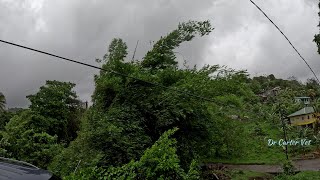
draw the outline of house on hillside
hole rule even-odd
[[[314,128],[317,122],[317,117],[315,116],[315,112],[313,107],[305,107],[296,112],[287,116],[289,119],[289,124],[291,124],[293,126],[307,127]]]
[[[272,89],[271,88],[270,93],[274,96],[278,95],[281,89],[280,87],[276,87]]]
[[[271,97],[277,96],[279,93],[281,89],[280,87],[276,87],[274,88],[269,90],[264,92],[264,93],[257,95],[263,100],[261,101],[265,102]]]
[[[296,103],[302,103],[306,105],[310,104],[310,99],[312,98],[308,97],[296,97],[294,98]]]

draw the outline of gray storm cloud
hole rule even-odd
[[[97,65],[93,59],[103,57],[112,38],[118,37],[126,41],[129,48],[128,59],[131,59],[137,39],[139,43],[135,59],[141,59],[146,52],[151,48],[150,41],[155,41],[177,27],[177,23],[189,20],[210,20],[215,29],[209,36],[195,39],[194,41],[185,43],[178,50],[177,58],[181,61],[185,58],[190,65],[217,64],[226,65],[238,69],[248,69],[249,73],[268,74],[272,73],[284,78],[294,75],[302,80],[311,76],[310,72],[281,35],[275,29],[249,1],[229,0],[205,0],[201,1],[183,0],[178,1],[166,0],[152,1],[148,0],[128,1],[123,0],[115,1],[96,0],[92,1],[62,0],[51,1],[47,0],[35,1],[28,0],[20,1],[0,0],[0,38],[88,63]],[[6,96],[9,107],[25,107],[29,104],[25,96],[35,93],[46,80],[54,80],[69,81],[77,84],[76,90],[81,99],[89,101],[94,88],[93,77],[97,70],[71,63],[7,45],[0,44],[0,90]],[[318,10],[316,0],[280,0],[260,1],[256,1],[284,31],[314,68],[316,73],[320,67],[315,45],[312,41],[314,34],[318,32],[317,25],[319,21],[317,14]]]
[[[204,61],[209,64],[215,63],[224,64],[234,68],[246,69],[251,73],[255,75],[269,74],[274,73],[277,77],[286,78],[290,76],[295,76],[301,80],[313,77],[310,71],[300,58],[285,39],[268,20],[248,1],[238,1],[233,0],[226,2],[222,2],[216,6],[211,7],[214,13],[216,30],[215,34],[212,38],[209,52]],[[315,43],[312,42],[314,35],[320,31],[317,27],[319,23],[319,18],[317,14],[319,10],[317,5],[318,1],[314,0],[281,0],[275,1],[255,1],[282,30],[305,58],[317,73],[319,69],[320,64]],[[227,11],[233,8],[233,11]]]

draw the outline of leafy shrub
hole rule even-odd
[[[264,131],[260,124],[258,123],[256,123],[254,129],[254,134],[257,136],[265,136],[266,135],[266,131],[265,133]]]
[[[154,145],[150,148],[146,150],[140,160],[136,162],[132,161],[128,164],[121,167],[115,168],[113,167],[109,168],[105,175],[109,179],[171,179],[195,179],[199,178],[199,174],[195,160],[191,164],[188,173],[185,173],[183,169],[179,166],[180,160],[176,153],[176,140],[168,138],[179,129],[175,128],[164,133]]]
[[[110,167],[105,171],[101,168],[85,168],[81,170],[80,169],[77,173],[73,173],[69,176],[64,178],[68,180],[81,179],[115,179],[119,180],[130,179],[184,179],[192,180],[195,179],[199,179],[199,170],[196,161],[192,161],[190,165],[189,171],[186,173],[181,167],[179,158],[176,153],[176,140],[168,138],[173,135],[178,129],[174,127],[174,129],[166,131],[153,146],[147,149],[142,156],[139,161],[132,161],[120,167]]]
[[[283,168],[284,174],[289,175],[290,175],[294,174],[295,168],[293,164],[292,165],[292,161],[286,161],[285,163],[284,161]]]
[[[57,136],[53,136],[45,132],[47,131],[49,122],[41,116],[33,113],[32,111],[25,111],[20,114],[15,116],[9,121],[5,127],[5,131],[1,132],[2,137],[0,143],[2,148],[1,152],[4,156],[14,158],[25,161],[41,167],[46,168],[53,158],[56,155],[62,150],[62,146],[57,143]]]
[[[65,180],[83,180],[103,180],[105,179],[103,175],[104,170],[102,168],[92,167],[86,167],[88,168],[83,168],[78,170],[78,171],[71,173],[70,175],[63,178]]]

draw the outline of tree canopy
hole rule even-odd
[[[3,156],[15,158],[29,162],[41,167],[46,168],[54,156],[58,154],[62,149],[62,147],[68,145],[68,143],[76,137],[80,121],[79,121],[81,110],[79,104],[79,100],[76,99],[76,94],[71,89],[76,85],[70,83],[55,81],[47,81],[45,85],[41,87],[39,91],[35,94],[26,97],[32,102],[29,109],[17,113],[1,122],[4,130],[0,133],[1,140],[0,142],[1,146],[0,152]],[[4,117],[10,116],[7,111]]]

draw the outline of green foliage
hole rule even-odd
[[[95,90],[93,96],[93,105],[82,117],[79,128],[79,103],[76,99],[76,95],[72,90],[75,84],[52,81],[48,81],[37,94],[28,97],[32,103],[30,107],[29,121],[24,124],[35,131],[23,130],[20,134],[29,134],[37,138],[41,137],[48,142],[41,144],[50,146],[56,139],[49,138],[57,135],[59,143],[65,143],[69,146],[54,158],[49,167],[54,173],[71,178],[81,178],[94,179],[104,173],[106,177],[115,178],[151,179],[155,178],[180,178],[191,179],[199,176],[197,166],[193,159],[221,158],[228,159],[248,157],[254,159],[258,151],[265,151],[269,149],[262,140],[271,134],[264,126],[268,123],[274,124],[268,128],[274,128],[280,123],[278,114],[282,109],[285,116],[299,108],[298,104],[293,103],[292,97],[306,92],[317,97],[316,86],[311,80],[306,87],[295,80],[287,80],[277,79],[274,75],[255,77],[251,79],[246,71],[238,71],[224,67],[207,65],[199,69],[195,68],[178,69],[173,50],[183,42],[192,40],[197,34],[201,36],[209,34],[213,29],[208,21],[200,22],[191,21],[180,24],[178,28],[159,40],[147,54],[141,62],[124,62],[127,55],[127,45],[120,39],[113,39],[101,62],[104,69],[109,69],[95,76]],[[278,86],[283,89],[276,98],[270,98],[267,104],[259,103],[259,99],[255,94],[261,93]],[[13,150],[12,141],[20,138],[6,132],[2,142],[6,148],[0,153],[9,153]],[[249,130],[245,131],[246,126],[241,122],[227,118],[234,113],[241,117],[250,116],[246,121],[252,125]],[[178,89],[183,92],[210,98],[214,102],[206,102],[201,99],[189,96],[169,89]],[[168,89],[152,85],[134,78],[119,75],[119,73],[156,83],[168,87]],[[252,145],[255,149],[251,151],[253,155],[249,155],[245,153],[247,145]],[[176,127],[180,129],[175,134],[169,130]],[[253,140],[245,143],[253,134],[257,136]],[[25,144],[36,143],[22,138]],[[275,106],[278,101],[284,107]],[[77,173],[70,174],[77,168]],[[13,124],[18,120],[13,121],[7,124]],[[250,123],[251,119],[258,123]],[[105,172],[99,168],[105,167]],[[169,140],[170,134],[174,138]],[[79,134],[75,132],[80,128]]]
[[[152,179],[156,178],[165,179],[170,178],[174,179],[181,178],[184,174],[182,169],[179,164],[180,161],[176,152],[176,148],[174,147],[177,142],[173,139],[169,139],[169,136],[173,135],[177,130],[177,129],[166,131],[153,146],[145,151],[143,156],[140,159],[137,165],[139,175],[144,175],[140,178],[145,179]]]
[[[46,169],[50,162],[51,163],[54,157],[61,152],[63,146],[71,140],[75,138],[79,125],[78,118],[81,112],[76,94],[72,90],[75,84],[56,81],[47,81],[45,86],[40,87],[39,92],[28,97],[31,102],[30,109],[19,112],[12,117],[13,114],[7,112],[1,116],[2,123],[1,126],[3,126],[0,138],[1,149],[0,152],[2,156],[10,157],[29,162]]]
[[[318,90],[320,86],[319,85],[319,84],[316,79],[312,78],[311,79],[307,79],[306,85],[306,89],[308,90],[312,89],[315,90],[315,94],[316,92],[315,96],[319,96],[319,90]]]
[[[0,132],[2,129],[3,131],[6,124],[7,123],[8,123],[13,116],[13,113],[8,112],[6,111],[2,111],[4,112],[0,112]]]
[[[260,94],[272,89],[276,87],[280,87],[282,90],[289,89],[293,89],[298,92],[302,92],[303,88],[304,90],[303,84],[298,81],[297,80],[295,77],[291,77],[288,79],[277,79],[272,73],[271,75],[265,76],[253,77],[251,82],[250,83],[250,87],[255,94]]]
[[[317,134],[316,132],[314,136],[313,134],[313,141],[316,146],[316,147],[319,152],[320,148],[320,133],[318,130]]]
[[[316,44],[318,48],[318,52],[320,55],[320,34],[316,34],[314,37],[314,40],[313,40]],[[318,8],[320,9],[320,2],[319,0]],[[320,11],[318,14],[320,18]],[[320,26],[320,21],[318,26],[319,28]]]
[[[314,36],[314,40],[313,40],[316,44],[318,48],[318,52],[320,55],[320,34],[318,34]]]
[[[254,135],[259,136],[265,136],[266,135],[266,131],[265,133],[264,130],[258,122],[255,123],[254,131]]]
[[[102,168],[92,167],[86,167],[88,168],[83,168],[77,171],[72,173],[68,176],[64,177],[63,180],[97,180],[104,180],[107,178],[104,178],[104,171]]]
[[[0,92],[0,113],[4,111],[5,109],[6,100],[4,95]]]
[[[212,141],[213,146],[212,144],[210,151],[206,153],[208,157],[213,157],[226,159],[230,159],[241,156],[244,152],[244,146],[246,146],[245,142],[243,142],[244,134],[243,127],[242,127],[240,122],[236,122],[236,121],[221,117],[220,117],[216,119],[215,119],[213,128],[212,136],[213,134]],[[228,134],[227,136],[224,134]],[[232,129],[232,131],[229,130]]]
[[[156,42],[141,62],[126,62],[127,46],[122,39],[113,39],[102,59],[102,67],[109,71],[102,71],[94,77],[95,90],[92,96],[93,106],[83,114],[72,83],[53,81],[47,81],[35,95],[27,96],[31,102],[30,109],[15,115],[5,112],[0,112],[0,155],[27,161],[44,168],[48,167],[51,171],[68,179],[200,179],[198,164],[194,159],[206,160],[211,159],[238,162],[278,162],[284,159],[282,150],[266,146],[265,139],[283,137],[279,128],[280,123],[279,112],[285,117],[302,107],[292,101],[294,96],[310,96],[315,101],[314,106],[320,108],[320,95],[319,86],[315,80],[309,79],[305,85],[292,78],[288,80],[278,79],[272,75],[249,78],[247,71],[230,69],[224,66],[214,65],[206,65],[200,69],[194,68],[179,69],[173,50],[182,43],[193,39],[197,34],[201,36],[208,35],[213,29],[208,21],[199,22],[190,21],[179,24],[178,28]],[[257,95],[275,87],[281,87],[280,93],[268,99],[266,104],[262,103]],[[312,135],[307,132],[298,132],[290,128],[287,133],[291,137]],[[284,169],[287,174],[292,173],[292,164],[284,163]],[[209,103],[203,99],[186,95],[192,93],[213,100]],[[5,99],[0,93],[0,111],[4,109]],[[169,88],[156,86],[137,79],[156,83]],[[230,115],[238,116],[240,120],[229,119]],[[177,88],[180,92],[171,90]]]
[[[144,153],[140,160],[136,162],[132,161],[128,164],[125,165],[120,168],[109,168],[105,175],[109,179],[199,179],[199,174],[196,161],[192,161],[188,173],[185,173],[183,169],[179,165],[180,160],[176,153],[176,141],[168,137],[172,135],[178,130],[176,129],[166,131],[152,147],[147,149]]]
[[[62,147],[57,143],[57,136],[52,136],[46,133],[50,127],[50,122],[42,116],[35,114],[31,111],[26,111],[19,115],[14,116],[5,126],[5,130],[1,133],[2,137],[0,142],[1,146],[4,150],[4,156],[15,158],[32,163],[43,168],[46,168],[56,154],[58,154]]]
[[[283,133],[278,129],[274,127],[272,123],[256,118],[251,119],[246,122],[239,122],[237,126],[241,126],[239,134],[240,133],[235,142],[233,141],[241,152],[239,156],[223,157],[219,157],[212,155],[203,161],[208,162],[216,162],[236,164],[253,163],[278,164],[283,162],[286,158],[281,147],[277,146],[268,146],[268,139],[280,139],[283,137]],[[257,136],[253,134],[256,127],[256,122],[257,122],[262,131],[266,135]],[[229,136],[230,130],[225,130],[227,131],[223,132]],[[233,130],[234,126],[229,128]],[[237,147],[234,147],[235,150]]]
[[[49,167],[49,170],[58,175],[63,176],[67,176],[76,169],[79,162],[79,168],[82,169],[94,167],[96,166],[103,156],[101,152],[97,150],[90,146],[89,142],[92,135],[93,130],[89,131],[88,129],[82,128],[77,138],[69,144],[68,148],[65,148],[61,153],[54,157]],[[90,108],[84,115],[81,123],[83,127],[87,127],[89,122],[88,118],[92,118],[92,114]],[[101,140],[104,137],[100,137]]]
[[[289,175],[290,175],[294,174],[295,168],[292,161],[285,161],[283,164],[283,168],[284,174]]]
[[[58,141],[68,143],[76,137],[76,133],[79,128],[79,122],[78,117],[80,114],[80,102],[76,99],[77,97],[76,93],[72,90],[75,86],[75,84],[65,82],[53,81],[47,81],[45,85],[41,87],[39,91],[35,95],[31,95],[27,96],[31,103],[30,108],[33,112],[40,115],[46,119],[50,122],[52,128],[47,129],[47,133],[53,136],[56,135],[58,136]]]
[[[115,109],[110,115],[110,117],[105,116],[104,114],[98,113],[93,109],[89,109],[86,113],[82,121],[82,128],[76,140],[71,143],[69,147],[56,157],[50,166],[51,171],[64,176],[73,171],[76,167],[78,162],[81,160],[80,167],[91,167],[99,164],[104,166],[115,165],[121,165],[128,162],[132,159],[136,159],[136,157],[140,156],[147,147],[145,145],[148,138],[143,134],[141,134],[140,128],[128,121],[137,118],[131,114]],[[125,126],[119,127],[113,125],[113,116],[117,115],[121,116],[123,119],[118,119]]]
[[[175,60],[175,55],[173,51],[175,47],[176,48],[182,43],[186,41],[191,41],[197,33],[201,36],[208,35],[213,29],[209,21],[198,22],[194,21],[190,21],[188,22],[179,24],[177,29],[173,31],[166,36],[161,38],[155,45],[154,43],[153,49],[147,53],[142,62],[142,66],[145,68],[150,68],[154,69],[158,68],[163,69],[169,67],[174,67],[178,64]]]
[[[75,173],[73,173],[65,178],[69,180],[76,179],[186,179],[190,180],[199,179],[199,170],[196,161],[192,161],[188,173],[185,173],[183,169],[180,166],[179,162],[180,162],[179,158],[176,153],[176,139],[169,138],[179,129],[176,128],[171,130],[166,131],[152,146],[146,150],[138,162],[133,160],[126,164],[120,167],[110,167],[105,171],[100,168],[86,168],[82,169]]]
[[[111,64],[112,62],[113,61],[123,61],[123,58],[125,58],[127,54],[127,45],[121,40],[123,39],[113,39],[109,47],[108,53],[104,58],[104,60],[108,60]]]
[[[93,106],[82,119],[82,123],[78,138],[54,160],[49,168],[66,176],[73,171],[81,158],[81,167],[92,167],[93,165],[109,167],[110,166],[119,167],[127,164],[124,168],[131,167],[128,163],[136,163],[146,149],[156,142],[163,133],[175,127],[181,129],[173,135],[177,142],[177,153],[182,169],[188,169],[193,159],[200,157],[205,158],[208,154],[220,157],[232,157],[241,155],[243,145],[239,142],[242,134],[241,126],[232,120],[225,120],[230,109],[242,110],[244,101],[255,101],[255,97],[248,86],[248,74],[244,71],[237,71],[218,66],[205,66],[200,69],[179,69],[173,66],[174,58],[170,55],[172,50],[184,41],[191,40],[196,33],[203,35],[209,33],[210,26],[208,22],[189,22],[179,26],[178,29],[158,41],[152,50],[148,52],[143,62],[123,62],[127,53],[125,44],[120,39],[114,39],[109,47],[108,53],[104,57],[104,68],[115,71],[147,81],[154,82],[173,89],[179,89],[188,93],[192,93],[211,98],[216,102],[209,103],[199,99],[161,87],[155,86],[139,80],[125,77],[109,71],[102,71],[94,77],[96,86],[93,96]],[[167,53],[163,59],[157,56],[159,52]],[[90,151],[95,151],[90,158],[86,158]],[[221,113],[221,108],[228,109]],[[235,131],[229,132],[230,127]],[[218,72],[218,76],[212,75]]]
[[[238,108],[242,108],[243,102],[242,98],[240,98],[232,94],[231,95],[219,96],[215,97],[215,100],[218,105],[226,107],[233,107],[233,108],[237,107]]]

